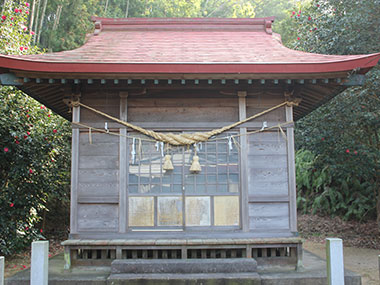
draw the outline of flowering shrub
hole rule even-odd
[[[350,88],[304,118],[297,122],[296,135],[296,143],[299,150],[297,154],[297,171],[298,205],[302,210],[342,216],[347,219],[354,218],[359,220],[376,217],[380,226],[380,90],[380,69],[378,65],[366,74],[367,80],[363,87]],[[300,4],[290,12],[287,27],[292,27],[292,35],[288,34],[289,41],[288,46],[304,51],[328,54],[357,54],[374,53],[379,51],[379,40],[380,27],[378,23],[378,16],[380,12],[380,0],[364,1],[316,0]]]
[[[69,124],[57,115],[53,114],[46,108],[41,109],[39,103],[32,99],[27,97],[20,91],[12,87],[1,87],[0,92],[1,103],[0,108],[0,135],[1,139],[0,164],[0,225],[0,253],[9,254],[24,247],[32,240],[39,237],[43,231],[38,225],[42,211],[46,211],[47,204],[53,199],[68,200],[70,153],[70,129]]]
[[[1,15],[0,28],[0,49],[1,53],[6,54],[29,54],[36,53],[40,50],[36,47],[30,45],[34,32],[28,30],[28,27],[29,3],[23,2],[17,3],[17,1],[6,1],[6,6],[3,10],[3,14]]]
[[[70,154],[70,128],[69,123],[14,87],[0,86],[0,93],[0,226],[0,255],[7,255],[22,249],[35,239],[42,238],[43,229],[39,223],[43,212],[48,211],[48,205],[53,200],[68,201]],[[8,54],[24,54],[38,52],[37,48],[30,45],[32,33],[25,29],[29,4],[22,2],[8,1],[9,5],[5,7],[0,28],[0,52]]]

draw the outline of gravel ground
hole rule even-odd
[[[305,249],[325,259],[325,237],[334,237],[343,239],[344,247],[345,268],[358,273],[363,277],[363,285],[380,285],[379,274],[378,255],[380,255],[380,234],[375,221],[368,221],[364,223],[360,223],[355,221],[344,221],[337,217],[333,218],[313,215],[298,215],[298,226],[300,234],[306,241],[304,245]],[[10,257],[6,257],[5,274],[6,278],[22,270],[30,267],[30,248],[24,252]],[[59,240],[53,239],[50,243],[49,255],[52,256],[64,252]]]

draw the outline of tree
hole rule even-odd
[[[8,87],[0,86],[0,93],[1,102],[0,107],[0,244],[0,254],[10,254],[23,248],[35,239],[42,238],[42,229],[38,224],[44,211],[48,211],[48,204],[52,199],[68,201],[68,197],[70,154],[70,128],[69,123],[14,87]],[[39,52],[38,48],[31,45],[33,34],[27,29],[27,17],[29,13],[29,3],[22,2],[18,3],[8,2],[1,16],[2,20],[0,27],[0,52],[8,54],[27,54]]]
[[[359,218],[376,216],[380,228],[380,83],[380,69],[378,65],[367,74],[367,83],[362,87],[350,88],[329,102],[298,122],[296,136],[297,148],[311,151],[314,155],[313,163],[309,165],[308,171],[314,172],[309,177],[312,181],[308,184],[313,185],[323,172],[328,174],[325,182],[316,184],[323,186],[316,189],[308,189],[305,183],[300,184],[299,191],[300,197],[306,192],[313,192],[309,200],[302,201],[301,206],[315,210],[322,210],[326,213],[342,215],[346,218]],[[328,54],[361,54],[378,52],[380,48],[379,42],[380,26],[380,0],[360,1],[321,0],[307,2],[294,8],[289,14],[289,18],[283,22],[284,27],[288,27],[288,46],[304,51]]]

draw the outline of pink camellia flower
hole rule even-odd
[[[30,135],[30,133],[31,132],[27,131],[27,135]]]
[[[29,137],[26,135],[24,135],[24,139],[27,139]]]
[[[48,113],[48,117],[51,117],[50,113],[49,115]]]
[[[355,150],[354,153],[356,155],[359,153]]]
[[[25,6],[28,7],[30,7],[30,4],[27,2],[25,2]]]
[[[300,37],[297,37],[297,40],[300,40]]]
[[[8,152],[9,150],[6,146],[4,149],[4,152]]]
[[[11,17],[11,21],[15,20],[14,19],[14,17]]]
[[[350,153],[350,150],[348,149],[347,148],[345,152],[347,153]]]
[[[6,16],[4,14],[1,18],[4,20],[6,20]]]
[[[24,27],[23,30],[26,31],[27,31],[27,27]]]
[[[31,35],[35,35],[35,32],[33,31],[30,32]]]
[[[22,265],[23,269],[27,268],[26,267],[26,265]]]
[[[26,232],[28,229],[29,231],[29,227],[25,227]]]
[[[300,14],[297,14],[298,17],[300,17]]]
[[[312,18],[311,17],[310,15],[308,18],[308,19],[310,22]]]
[[[22,13],[22,9],[19,9],[19,13]]]
[[[297,13],[294,11],[291,13],[294,15]]]
[[[10,203],[10,207],[14,207],[14,203]]]
[[[28,47],[24,47],[25,50],[28,50]]]
[[[57,133],[57,130],[55,129],[54,128],[53,133]]]
[[[17,8],[13,11],[16,13],[20,12],[19,11]]]
[[[29,11],[26,11],[26,14],[29,14]]]
[[[43,233],[43,229],[40,229],[40,233]]]
[[[21,52],[22,51],[24,50],[24,47],[21,47],[19,48]]]
[[[31,169],[29,169],[29,173],[32,174],[33,172],[33,170]]]
[[[17,140],[14,142],[17,144],[21,143]]]

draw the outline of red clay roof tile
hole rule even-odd
[[[282,45],[277,34],[272,34],[270,25],[274,18],[250,19],[150,19],[146,18],[136,19],[114,19],[94,18],[96,29],[94,35],[81,47],[75,50],[35,55],[9,56],[0,56],[0,67],[34,71],[104,73],[112,72],[119,73],[272,73],[299,73],[332,72],[351,70],[356,68],[367,69],[377,64],[380,54],[339,56],[308,53],[289,49]]]

